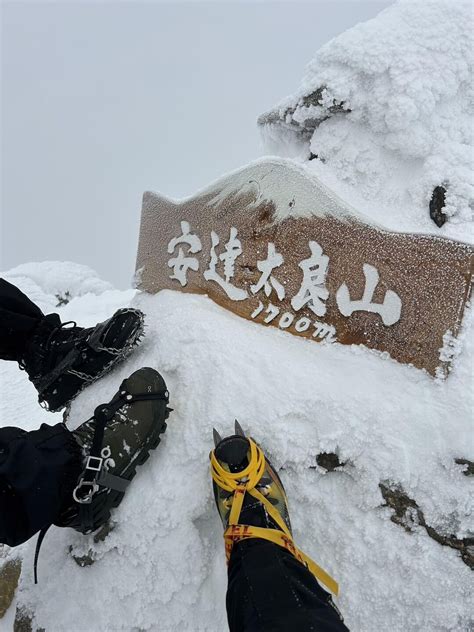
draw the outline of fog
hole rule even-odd
[[[2,270],[27,261],[70,260],[89,265],[121,289],[128,286],[134,271],[142,193],[148,189],[176,197],[188,196],[225,173],[263,154],[256,124],[257,116],[297,88],[306,64],[320,46],[340,32],[375,15],[393,2],[332,2],[245,3],[3,3],[2,9]]]

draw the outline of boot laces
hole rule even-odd
[[[63,323],[62,323],[58,326],[52,329],[47,339],[45,346],[46,349],[49,349],[51,344],[52,340],[57,332],[63,329],[72,329],[77,328],[77,322],[75,321],[67,321]],[[66,325],[74,325],[71,327],[66,327]]]
[[[51,366],[54,365],[54,353],[50,354],[52,350],[53,346],[59,347],[60,343],[55,343],[55,338],[58,333],[63,330],[72,330],[78,327],[76,321],[67,321],[62,323],[53,329],[51,331],[47,338],[44,346],[43,357],[46,361],[46,365],[45,370],[48,371]],[[72,327],[67,327],[67,325],[72,325]]]
[[[77,321],[67,321],[55,327],[51,330],[44,344],[44,346],[40,345],[36,345],[34,350],[34,354],[41,357],[41,359],[45,359],[47,355],[51,348],[53,339],[57,333],[59,331],[63,329],[72,329],[77,328]],[[27,359],[26,361],[27,354],[24,355],[26,356],[18,360],[19,369],[24,371],[27,367]],[[72,327],[65,327],[68,325],[72,325]]]

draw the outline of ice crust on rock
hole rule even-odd
[[[307,67],[298,91],[260,118],[259,123],[268,150],[281,156],[295,157],[340,195],[363,212],[392,229],[419,232],[430,232],[470,242],[474,240],[473,215],[474,201],[473,160],[473,94],[472,71],[474,36],[472,25],[472,6],[470,2],[446,0],[423,2],[416,0],[400,0],[372,20],[356,26],[340,35],[321,48]],[[436,186],[446,187],[446,203],[443,211],[449,219],[440,230],[429,217],[429,201]]]

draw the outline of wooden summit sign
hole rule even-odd
[[[396,360],[425,369],[433,375],[446,375],[452,354],[453,340],[458,334],[465,305],[470,292],[474,252],[469,245],[434,236],[390,232],[381,228],[346,205],[320,182],[290,161],[264,159],[226,177],[195,196],[178,202],[152,193],[144,194],[137,264],[139,288],[153,293],[165,288],[187,292],[206,294],[220,305],[247,319],[317,341],[359,344],[388,353]]]

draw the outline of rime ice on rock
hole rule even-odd
[[[168,267],[173,268],[173,273],[169,278],[178,280],[183,287],[187,284],[187,271],[190,269],[196,272],[199,268],[199,263],[197,258],[193,257],[189,257],[185,255],[182,248],[180,246],[177,256],[169,259],[168,263]],[[189,246],[189,253],[195,254],[202,250],[202,245],[198,236],[190,233],[190,224],[186,221],[181,221],[181,236],[171,239],[168,245],[168,254],[173,254],[176,247],[180,244],[185,244]]]
[[[216,249],[220,242],[218,235],[213,230],[211,233],[211,257],[208,270],[204,271],[204,278],[208,281],[214,281],[222,288],[230,299],[237,301],[245,300],[248,296],[247,292],[243,289],[237,288],[230,283],[230,279],[234,278],[235,270],[235,262],[238,256],[242,255],[242,248],[240,240],[237,237],[237,229],[233,227],[230,230],[230,237],[228,241],[225,245],[225,252],[217,256]],[[217,271],[217,267],[219,260],[223,262],[224,272],[224,278],[220,276]]]
[[[276,293],[279,300],[283,300],[285,296],[285,290],[281,283],[271,274],[274,269],[282,265],[284,261],[283,256],[279,253],[276,252],[274,243],[269,242],[268,245],[268,250],[267,259],[262,261],[257,261],[257,268],[262,274],[257,284],[250,286],[252,293],[256,294],[263,288],[266,296],[269,297],[273,289]]]
[[[397,231],[432,233],[470,242],[474,241],[472,98],[472,3],[465,0],[439,0],[435,2],[416,2],[412,0],[399,0],[382,12],[377,18],[346,31],[321,48],[307,65],[300,88],[258,119],[268,154],[304,158],[305,167],[333,187],[337,183],[336,193],[371,215],[371,219]]]
[[[291,302],[292,308],[298,311],[306,305],[318,316],[323,316],[326,312],[326,307],[325,302],[329,296],[329,292],[325,286],[326,277],[329,260],[328,256],[323,254],[321,246],[315,241],[310,241],[309,246],[311,253],[311,257],[300,262],[299,266],[303,271],[303,280],[299,291],[293,298]]]

